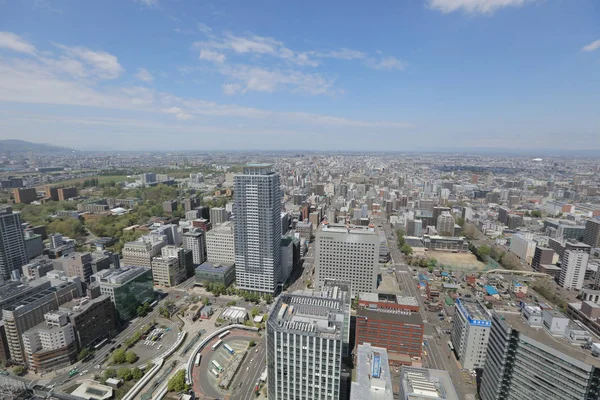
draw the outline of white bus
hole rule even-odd
[[[195,366],[199,366],[200,365],[201,355],[199,352],[196,356],[195,361]]]
[[[222,339],[230,333],[230,331],[229,330],[224,332],[220,335],[219,334],[219,339]]]
[[[217,361],[213,360],[211,361],[213,362],[211,362],[215,369],[220,372],[223,372],[224,369],[220,365]]]
[[[216,379],[217,378],[219,377],[219,373],[214,368],[209,371],[213,374],[213,375]]]
[[[226,351],[230,354],[233,355],[235,353],[233,349],[229,346],[226,344],[223,345],[223,346]]]
[[[213,352],[214,351],[222,344],[222,340],[217,341],[212,347]]]

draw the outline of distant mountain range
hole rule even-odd
[[[26,153],[30,151],[37,153],[65,153],[74,151],[68,148],[56,146],[40,143],[35,143],[26,141],[11,139],[5,140],[0,140],[0,152],[5,153],[5,152],[18,153]]]

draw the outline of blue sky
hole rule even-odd
[[[593,0],[477,0],[333,1],[282,2],[278,1],[109,0],[97,1],[55,0],[0,0],[0,138],[15,138],[85,149],[170,150],[252,149],[377,150],[434,150],[438,148],[512,148],[600,149],[600,2]]]

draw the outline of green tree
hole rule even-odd
[[[124,381],[128,381],[132,379],[132,372],[129,368],[123,367],[117,371],[117,376],[118,378],[123,380]]]
[[[491,253],[491,249],[490,247],[486,245],[483,245],[478,248],[477,249],[477,254],[482,258],[489,257]]]
[[[177,393],[186,392],[189,390],[189,385],[186,384],[185,373],[184,369],[178,371],[169,379],[168,384],[168,391]]]
[[[114,351],[112,356],[112,360],[114,364],[121,364],[125,362],[126,362],[127,358],[126,357],[126,352],[124,348],[119,348]]]
[[[249,346],[250,348],[255,346],[256,344],[255,340],[251,340],[249,343]]]
[[[256,317],[260,312],[261,311],[257,308],[259,307],[253,307],[251,311],[251,313],[252,317]]]
[[[401,247],[401,251],[406,255],[411,255],[413,252],[413,250],[411,246],[406,243],[404,243]]]
[[[136,367],[131,370],[132,376],[132,377],[134,380],[138,380],[142,378],[144,374],[142,370],[140,368]]]
[[[133,364],[139,358],[136,353],[132,351],[128,351],[126,354],[126,361],[131,364]]]
[[[21,365],[14,366],[12,370],[15,375],[20,376],[24,374],[26,370],[26,367]]]
[[[270,294],[266,294],[264,297],[264,299],[267,304],[271,304],[273,301],[273,296]]]
[[[105,381],[110,378],[114,378],[117,377],[117,371],[113,369],[109,368],[103,372],[102,376]]]
[[[77,357],[77,360],[80,361],[85,359],[94,353],[87,347],[84,347],[79,353]]]
[[[434,258],[429,258],[427,261],[427,265],[430,267],[436,268],[437,266],[437,260]]]
[[[235,301],[229,301],[227,304],[227,306],[236,306],[237,302]]]

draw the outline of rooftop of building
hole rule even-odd
[[[357,366],[356,381],[351,382],[351,400],[361,400],[365,399],[376,400],[393,400],[391,377],[387,352],[386,348],[377,347],[371,346],[368,342],[358,346],[356,356]]]
[[[324,338],[342,340],[342,330],[344,323],[344,312],[343,301],[336,299],[311,297],[302,295],[290,294],[282,294],[269,315],[269,322],[275,325],[276,329],[292,333],[308,336],[315,336]]]
[[[400,383],[404,394],[410,400],[459,400],[459,399],[451,379],[447,371],[404,366],[401,368]]]
[[[49,280],[44,278],[35,279],[28,282],[24,283],[17,281],[8,281],[0,284],[0,302],[2,302],[19,295],[19,294],[29,290],[35,290],[35,288],[39,286],[48,284]]]
[[[93,299],[86,297],[82,297],[62,304],[59,308],[60,311],[68,312],[68,313],[76,315],[84,312],[94,305],[111,298],[106,295],[100,295]]]
[[[600,359],[592,356],[591,351],[584,350],[579,346],[574,345],[564,338],[553,336],[547,332],[544,328],[534,327],[528,324],[520,314],[508,313],[497,313],[508,326],[526,336],[550,348],[560,352],[574,360],[565,360],[571,362],[582,362],[600,369]],[[565,317],[561,312],[559,316]]]
[[[20,300],[16,303],[9,306],[7,306],[2,310],[11,312],[19,309],[35,302],[51,294],[72,284],[71,282],[65,282],[57,286],[52,286],[36,292],[32,292],[29,296]]]
[[[335,299],[342,300],[343,303],[348,304],[350,303],[351,284],[348,282],[326,279],[321,288],[296,290],[291,294],[312,297]]]
[[[349,225],[341,224],[323,223],[320,230],[323,232],[332,233],[345,233],[349,234],[370,235],[375,235],[375,230],[373,226],[367,226]]]
[[[195,271],[200,272],[213,272],[224,273],[230,269],[234,267],[234,263],[216,262],[210,261],[206,261],[197,267],[196,266]]]
[[[420,314],[412,312],[399,310],[377,309],[359,308],[357,311],[357,315],[360,317],[366,317],[367,319],[378,320],[382,320],[394,322],[400,322],[410,324],[419,325],[423,325],[423,320]]]
[[[466,314],[467,318],[473,321],[491,321],[491,317],[488,311],[478,300],[470,299],[462,298],[464,299],[456,299],[456,304],[458,309],[462,311]]]
[[[363,292],[359,294],[359,301],[366,301],[371,302],[388,303],[402,305],[418,306],[419,304],[415,297],[396,295],[397,294],[377,293],[373,293]]]
[[[150,268],[141,266],[127,266],[122,268],[116,269],[107,269],[100,271],[94,275],[92,275],[98,282],[104,285],[119,285],[124,284],[137,277],[151,270]]]

